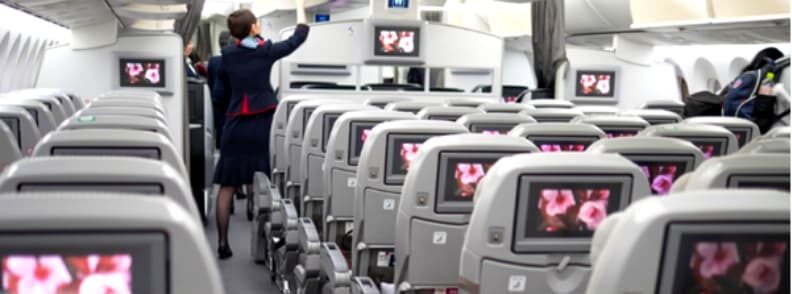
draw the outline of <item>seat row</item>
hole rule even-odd
[[[111,91],[73,110],[63,106],[71,100],[51,98],[65,92],[55,90],[27,90],[5,93],[0,100],[0,118],[12,117],[19,127],[15,133],[0,123],[0,142],[4,169],[0,177],[0,227],[4,237],[0,239],[0,253],[4,266],[4,290],[13,293],[54,292],[58,289],[73,293],[224,293],[217,266],[200,223],[201,216],[189,187],[189,178],[181,158],[172,143],[165,116],[166,111],[156,93],[133,91]],[[32,139],[24,145],[28,152],[21,153],[17,142],[19,137]],[[68,109],[58,121],[51,118],[60,108]],[[41,124],[41,117],[50,117],[52,124]],[[42,107],[34,101],[45,101],[50,104]],[[56,288],[42,290],[41,285]],[[47,271],[49,276],[35,275]]]
[[[456,291],[463,266],[458,263],[463,242],[470,242],[471,211],[485,210],[481,223],[503,219],[502,223],[472,236],[492,236],[483,247],[501,244],[518,231],[527,233],[494,260],[513,260],[515,254],[540,263],[515,265],[523,274],[531,265],[540,267],[531,277],[531,289],[543,293],[566,292],[552,287],[559,275],[565,276],[564,289],[585,289],[590,271],[588,256],[590,236],[601,220],[641,198],[675,191],[734,187],[768,187],[789,189],[789,148],[788,129],[778,129],[760,139],[755,125],[748,121],[725,118],[690,119],[677,124],[652,126],[645,120],[635,116],[591,113],[585,117],[576,109],[540,108],[543,114],[576,112],[562,123],[540,123],[527,113],[531,106],[453,106],[439,107],[416,101],[392,101],[379,111],[386,99],[373,99],[362,105],[332,100],[296,97],[284,99],[275,114],[272,135],[272,180],[264,173],[255,175],[255,196],[249,199],[255,221],[252,231],[252,256],[269,267],[281,288],[306,293],[346,293],[377,289],[403,292]],[[765,176],[728,181],[697,179],[710,176],[709,172],[684,176],[702,185],[671,189],[675,179],[693,170],[707,158],[734,153],[738,148],[737,131],[751,144],[738,154],[717,159],[726,162],[720,178],[761,170],[776,176],[770,184]],[[512,182],[488,181],[485,173],[505,164],[518,171]],[[484,204],[483,190],[516,197]],[[483,108],[525,108],[516,113],[484,113]],[[555,154],[510,155],[554,151],[586,151],[585,155]],[[505,133],[509,136],[473,135],[468,132]],[[462,288],[476,289],[482,286],[473,279]],[[513,292],[497,287],[481,293]],[[492,277],[508,277],[504,271]],[[606,110],[599,107],[584,111]],[[469,265],[481,266],[480,260]]]

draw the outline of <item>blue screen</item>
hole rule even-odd
[[[330,15],[328,14],[316,14],[315,17],[315,22],[319,23],[322,22],[329,22],[330,20]]]
[[[388,0],[388,7],[391,8],[405,8],[405,9],[409,7],[409,0]]]

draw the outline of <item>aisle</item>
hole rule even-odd
[[[264,266],[255,264],[250,255],[250,227],[251,223],[245,218],[245,200],[235,200],[236,213],[231,216],[229,232],[230,245],[234,254],[230,259],[218,261],[225,288],[227,294],[245,294],[264,293],[269,294],[279,293],[275,285],[271,282],[269,273]],[[209,217],[209,223],[206,227],[205,230],[215,257],[217,256],[217,229],[213,212]]]

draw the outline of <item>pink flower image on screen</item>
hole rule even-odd
[[[509,104],[515,104],[518,102],[519,98],[519,96],[507,96],[502,98],[504,103]]]
[[[542,152],[581,152],[585,151],[586,147],[584,144],[540,144],[540,148]]]
[[[140,83],[142,79],[142,75],[144,71],[144,66],[140,63],[126,63],[125,73],[127,77],[127,81],[131,84],[136,84]]]
[[[591,74],[582,74],[579,82],[582,87],[584,95],[585,94],[590,94],[595,91],[594,90],[594,86],[595,87],[597,83],[597,79],[595,75]]]
[[[410,53],[414,52],[414,32],[408,31],[400,31],[399,34],[399,38],[398,45],[401,52]]]
[[[361,133],[361,142],[364,143],[369,137],[371,133],[371,129],[363,129]]]
[[[716,242],[696,242],[690,264],[695,284],[694,289],[701,293],[746,293],[744,289],[749,288],[754,291],[747,293],[779,293],[779,288],[781,281],[782,267],[787,248],[786,242]]]
[[[159,64],[155,63],[148,63],[146,64],[147,70],[146,68],[145,78],[152,84],[159,84],[160,82],[160,68]]]
[[[403,143],[401,149],[401,156],[403,163],[402,170],[407,171],[412,161],[417,155],[422,144],[420,143]]]
[[[26,255],[17,255],[5,257],[3,261],[3,289],[11,293],[71,293],[84,294],[103,293],[126,294],[131,293],[131,271],[132,259],[130,255],[121,254],[119,255],[96,255],[76,256],[44,255],[40,256]]]
[[[610,75],[599,75],[598,77],[597,86],[597,90],[598,90],[600,94],[609,94],[611,90],[610,85]]]
[[[608,189],[541,189],[538,207],[540,210],[542,218],[542,222],[539,227],[540,231],[547,232],[570,231],[594,231],[607,216],[608,212],[607,208],[609,201],[611,191]]]
[[[629,137],[635,136],[638,133],[634,132],[609,132],[605,134],[610,138]]]
[[[572,190],[560,190],[546,189],[542,191],[540,206],[544,205],[544,211],[550,216],[554,216],[566,213],[569,208],[575,206],[575,199],[572,193]]]
[[[383,53],[390,53],[396,51],[396,44],[399,39],[397,32],[392,30],[388,30],[384,31],[381,31],[378,39],[381,45]]]
[[[501,133],[497,130],[482,130],[481,132],[482,134],[491,135],[501,135]]]
[[[467,198],[473,196],[478,183],[484,176],[489,167],[485,167],[484,164],[478,163],[457,163],[455,171],[455,177],[457,184],[457,189],[456,194],[463,198]]]
[[[677,166],[672,164],[654,164],[650,166],[648,165],[640,165],[641,169],[649,181],[653,193],[657,195],[666,195],[669,193],[677,175]]]
[[[705,159],[708,159],[714,156],[715,148],[715,146],[711,144],[702,144],[698,146],[700,149],[704,154]]]

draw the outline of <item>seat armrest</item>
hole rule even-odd
[[[319,234],[315,226],[310,218],[305,217],[299,219],[299,242],[303,252],[307,254],[318,254],[320,250],[321,241],[319,237]]]
[[[290,199],[283,199],[280,201],[281,205],[281,212],[280,212],[283,217],[284,225],[287,231],[290,230],[297,230],[298,226],[299,216],[295,207],[293,203]]]
[[[326,276],[331,284],[336,288],[340,287],[347,286],[351,283],[351,270],[349,269],[347,261],[337,245],[332,242],[321,243],[320,255],[321,261],[320,269],[322,276]]]
[[[352,294],[379,294],[380,292],[375,283],[368,277],[354,277],[352,284]]]

